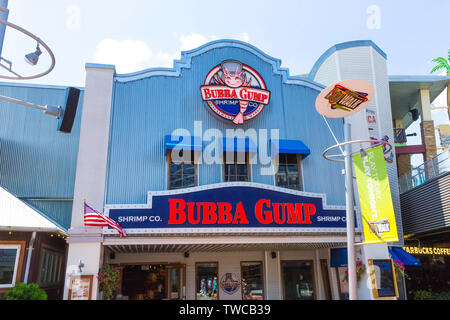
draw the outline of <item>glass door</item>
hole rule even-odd
[[[173,300],[185,299],[185,265],[179,264],[172,264],[167,266],[167,279],[168,299]]]
[[[283,276],[284,300],[315,300],[315,294],[313,268],[313,261],[282,261],[281,263]]]

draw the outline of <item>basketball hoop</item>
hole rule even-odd
[[[15,76],[10,76],[0,75],[0,79],[17,80],[27,80],[34,79],[42,77],[46,75],[52,71],[55,65],[55,58],[53,53],[49,47],[39,38],[34,35],[28,31],[16,25],[6,21],[0,20],[0,24],[2,24],[12,28],[28,36],[37,41],[38,45],[42,46],[49,54],[51,58],[51,64],[49,68],[44,72],[35,75],[29,76],[22,76],[12,70],[12,64],[8,61],[2,58],[2,60],[6,61],[9,65],[8,67],[0,63],[0,67],[4,68]]]
[[[385,154],[389,153],[392,149],[392,145],[389,143],[383,140],[373,140],[369,139],[365,140],[356,140],[337,144],[325,150],[322,155],[324,158],[330,161],[339,162],[343,162],[346,160],[342,159],[333,159],[341,157],[344,158],[345,156],[343,153],[339,154],[327,155],[328,152],[334,149],[339,148],[346,145],[355,144],[371,143],[372,145],[373,146],[367,148],[363,148],[361,147],[360,151],[355,152],[350,154],[351,155],[358,153],[362,150],[370,149],[373,147],[380,145],[386,146],[386,145],[390,147],[384,151],[384,155]]]

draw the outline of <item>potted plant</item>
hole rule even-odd
[[[20,283],[15,285],[12,289],[6,292],[5,297],[6,300],[47,300],[47,295],[45,291],[39,288],[39,286],[35,283],[26,284],[24,283]]]
[[[366,267],[358,257],[356,263],[356,268],[357,282],[359,283],[362,277],[366,271]],[[348,282],[348,268],[347,266],[345,273],[345,275],[342,281]]]
[[[97,276],[99,285],[99,291],[103,293],[105,300],[112,300],[115,298],[117,291],[120,279],[120,271],[110,265],[104,265],[100,270]]]

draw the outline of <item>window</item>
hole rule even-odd
[[[279,154],[278,171],[275,175],[276,185],[280,187],[292,189],[302,191],[303,189],[301,175],[301,160],[300,155],[296,154],[287,154],[283,153]]]
[[[242,300],[264,300],[264,292],[263,269],[262,262],[241,262],[242,296]]]
[[[19,261],[21,249],[21,245],[0,245],[0,288],[9,288],[14,286],[16,282]]]
[[[63,253],[42,247],[41,252],[40,269],[39,282],[38,280],[39,285],[47,287],[56,285],[60,283],[63,261]]]
[[[250,181],[250,174],[249,157],[249,153],[225,152],[224,155],[224,182],[239,181]]]
[[[284,300],[314,300],[315,298],[314,286],[313,265],[313,261],[281,261],[282,268],[284,285]]]
[[[218,263],[214,262],[210,263],[202,263],[196,263],[196,300],[218,300]]]
[[[184,152],[182,149],[181,151],[173,150],[167,154],[168,159],[169,163],[169,180],[168,185],[170,190],[177,189],[192,187],[197,186],[197,177],[196,173],[197,169],[197,165],[195,163],[195,159],[196,155],[194,151],[190,151]]]

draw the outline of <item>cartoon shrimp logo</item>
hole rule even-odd
[[[270,101],[270,91],[267,90],[264,82],[260,75],[254,70],[238,61],[232,60],[226,60],[211,70],[207,76],[201,90],[202,98],[214,112],[223,118],[234,121],[232,122],[238,125],[257,116]]]

